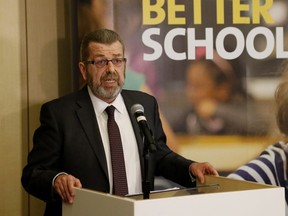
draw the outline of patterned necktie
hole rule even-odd
[[[117,195],[124,196],[128,194],[128,190],[126,174],[124,159],[123,151],[120,133],[117,123],[115,122],[114,115],[115,107],[113,106],[109,106],[106,108],[106,112],[108,115],[108,121],[107,123],[108,131],[110,146],[111,157],[113,176],[113,194]]]

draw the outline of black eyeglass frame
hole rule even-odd
[[[108,65],[109,62],[112,62],[113,65],[117,67],[123,66],[121,65],[124,63],[126,63],[127,59],[127,58],[122,57],[124,58],[117,58],[109,59],[93,60],[89,60],[82,62],[85,64],[92,64],[96,66],[98,68],[102,68]],[[101,63],[99,64],[97,66],[97,63]],[[104,64],[101,64],[102,63]]]

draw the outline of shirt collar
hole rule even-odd
[[[113,102],[109,104],[95,96],[89,86],[88,87],[88,92],[90,97],[95,111],[97,116],[101,115],[105,110],[107,106],[113,105],[116,109],[116,110],[122,114],[125,113],[126,106],[125,105],[123,98],[121,94],[119,94]]]

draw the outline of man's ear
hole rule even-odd
[[[83,62],[79,62],[79,64],[78,64],[83,80],[86,81],[87,79],[87,70],[86,66]]]

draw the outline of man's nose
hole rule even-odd
[[[108,61],[107,66],[108,70],[110,71],[114,71],[114,63],[113,65],[112,61]]]

